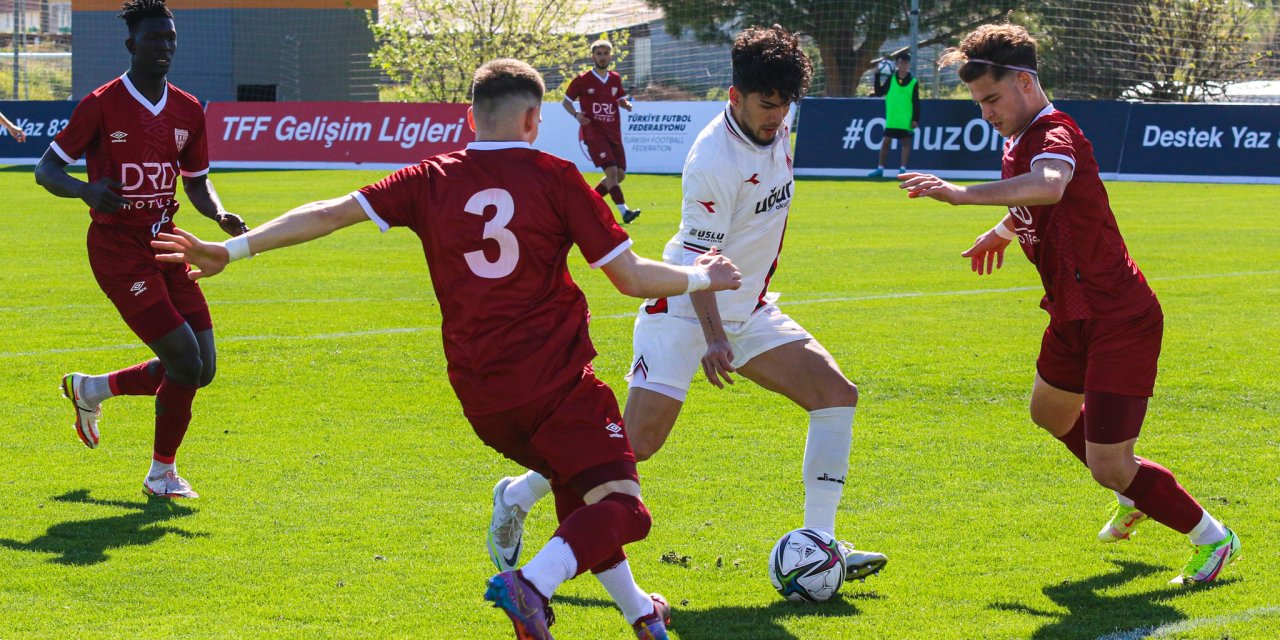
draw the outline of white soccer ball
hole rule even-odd
[[[839,589],[844,581],[846,573],[845,561],[833,536],[818,531],[802,528],[787,533],[776,543],[769,557],[769,575],[774,588],[786,599],[797,602],[821,602],[830,599]]]

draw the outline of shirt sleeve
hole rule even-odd
[[[189,137],[180,152],[179,159],[180,174],[185,177],[195,177],[206,175],[209,170],[209,160],[206,131],[206,122],[202,109],[193,130],[189,133]]]
[[[569,164],[564,173],[564,192],[559,198],[571,241],[577,245],[592,268],[603,266],[631,247],[632,241],[624,230],[616,223],[613,213],[600,196],[590,188],[575,167]]]
[[[359,202],[368,217],[384,232],[393,227],[407,227],[416,230],[419,194],[429,178],[425,166],[420,163],[399,170],[376,183],[364,187],[351,194]]]
[[[578,76],[571,81],[565,92],[565,96],[571,100],[576,101],[579,99],[581,92],[581,82],[582,76]]]
[[[1071,128],[1063,124],[1058,124],[1042,129],[1041,134],[1028,141],[1033,143],[1029,150],[1032,156],[1028,166],[1033,166],[1036,162],[1046,159],[1058,159],[1069,163],[1074,170],[1076,165],[1075,154],[1075,149],[1077,138]]]
[[[70,164],[80,159],[97,141],[101,119],[99,97],[93,93],[83,99],[75,108],[66,128],[58,133],[50,147],[64,162]]]
[[[628,96],[628,93],[621,81],[621,78],[619,74],[618,79],[618,93],[617,100],[620,100]]]
[[[683,190],[681,237],[683,251],[682,263],[691,266],[698,256],[708,251],[712,246],[723,247],[727,240],[737,202],[733,192],[712,173],[702,170],[685,173],[682,180]]]

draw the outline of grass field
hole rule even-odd
[[[1016,250],[995,277],[977,278],[958,255],[1001,211],[909,201],[887,183],[800,180],[775,288],[784,293],[780,305],[824,343],[861,390],[851,474],[838,520],[839,535],[892,558],[883,576],[845,586],[838,600],[817,607],[784,603],[769,586],[763,563],[777,536],[801,524],[804,412],[745,381],[721,392],[699,380],[667,447],[640,469],[655,525],[649,539],[628,548],[639,583],[676,604],[673,634],[681,640],[887,638],[1280,638],[1280,448],[1277,298],[1280,294],[1280,187],[1126,183],[1109,186],[1129,247],[1161,298],[1167,318],[1162,369],[1139,452],[1163,463],[1244,541],[1244,556],[1212,588],[1180,589],[1166,584],[1190,553],[1185,537],[1149,523],[1134,541],[1105,547],[1093,541],[1112,499],[1059,444],[1030,423],[1025,406],[1043,324],[1038,277]],[[369,223],[308,245],[259,256],[204,284],[217,325],[220,376],[196,399],[196,416],[180,456],[182,470],[204,497],[192,502],[149,504],[139,492],[152,441],[151,401],[120,397],[104,406],[102,447],[88,451],[76,438],[57,380],[66,371],[105,372],[149,358],[95,285],[84,253],[85,206],[39,190],[27,169],[0,170],[0,523],[0,638],[510,638],[507,618],[482,602],[483,581],[493,572],[483,547],[493,483],[519,470],[474,438],[444,377],[438,313],[415,236],[401,229],[383,236]],[[382,176],[369,172],[215,173],[222,199],[254,225],[308,200],[337,196]],[[619,391],[630,359],[630,330],[635,306],[575,256],[570,265],[593,305],[598,373]],[[595,580],[579,577],[556,594],[557,638],[622,639],[630,632]],[[679,178],[636,176],[625,182],[630,201],[646,212],[630,229],[640,254],[656,257],[678,222]],[[530,518],[531,552],[555,529],[549,503]],[[178,222],[202,236],[214,236],[214,226],[187,207]]]

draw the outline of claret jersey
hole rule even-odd
[[[1155,303],[1155,297],[1137,264],[1131,259],[1108,200],[1091,144],[1073,119],[1048,104],[1022,132],[1006,141],[1002,162],[1002,178],[1006,179],[1028,173],[1035,162],[1049,158],[1061,160],[1073,165],[1073,174],[1061,200],[1051,205],[1009,208],[1021,248],[1040,273],[1045,292],[1041,305],[1057,321],[1069,321],[1093,318],[1121,318],[1137,315]]]
[[[790,134],[786,123],[780,128],[771,144],[762,147],[747,137],[726,107],[725,111],[711,121],[698,136],[686,159],[682,177],[683,196],[681,226],[664,248],[664,262],[677,265],[692,265],[697,257],[714,246],[738,266],[742,274],[742,286],[739,290],[715,292],[722,321],[745,321],[756,311],[777,298],[769,292],[769,283],[777,267],[794,188],[792,159],[789,154]],[[645,302],[641,313],[668,313],[688,317],[697,317],[688,294]]]
[[[583,128],[583,137],[596,136],[620,142],[622,138],[621,131],[621,117],[618,102],[627,95],[619,74],[615,71],[609,71],[603,78],[593,69],[585,72],[572,81],[566,91],[566,95],[569,99],[578,101],[582,112],[592,120],[591,124]]]
[[[67,127],[56,136],[50,147],[68,165],[85,156],[89,182],[104,178],[116,180],[124,185],[116,191],[132,203],[129,207],[110,213],[90,210],[95,223],[151,229],[153,235],[166,223],[171,221],[179,206],[175,197],[179,176],[194,177],[207,174],[209,169],[204,110],[196,98],[170,84],[166,85],[160,100],[154,105],[141,95],[126,74],[100,87],[82,99],[73,112]]]
[[[588,334],[588,308],[585,296],[571,278],[566,265],[570,250],[575,244],[593,268],[605,265],[632,246],[629,237],[614,221],[611,211],[586,183],[573,164],[517,142],[475,142],[465,150],[431,157],[353,193],[371,219],[383,229],[406,226],[419,235],[441,312],[443,341],[450,380],[467,414],[496,413],[533,400],[578,377],[596,354]]]

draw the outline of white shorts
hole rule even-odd
[[[698,319],[675,316],[667,313],[649,314],[642,309],[636,320],[633,335],[633,362],[627,377],[630,388],[642,388],[657,392],[683,402],[695,374],[699,369],[707,347]],[[808,332],[774,305],[768,305],[743,322],[724,322],[723,326],[734,355],[733,368],[741,367],[757,355],[788,343],[812,338]]]

